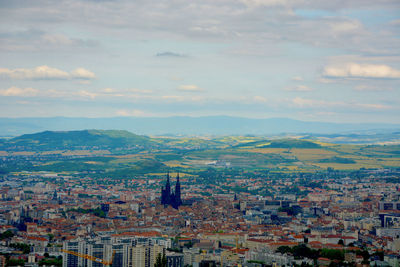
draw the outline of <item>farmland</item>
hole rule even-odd
[[[167,137],[156,137],[138,136],[125,131],[94,131],[56,132],[47,132],[23,136],[4,141],[0,147],[0,155],[3,159],[0,168],[1,173],[14,173],[26,171],[65,172],[74,173],[78,172],[89,173],[94,176],[105,177],[128,177],[134,175],[151,175],[168,171],[178,171],[185,175],[197,175],[197,173],[210,168],[254,171],[267,170],[289,173],[294,172],[317,172],[329,169],[340,170],[351,170],[385,168],[400,168],[400,145],[376,145],[336,144],[303,139],[289,138],[271,139],[259,136],[255,137],[242,136],[173,138]]]

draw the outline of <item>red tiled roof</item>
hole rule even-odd
[[[49,241],[47,239],[42,237],[28,236],[27,239],[29,240],[44,241]]]

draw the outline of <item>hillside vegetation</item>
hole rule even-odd
[[[156,144],[155,142],[151,141],[149,137],[134,134],[127,131],[115,130],[85,130],[81,131],[48,131],[32,134],[26,134],[9,140],[0,144],[0,148],[7,150],[20,150],[24,151],[32,149],[41,151],[45,150],[86,149],[106,149],[129,148],[141,147],[142,148],[148,147]]]
[[[330,169],[347,170],[358,170],[362,168],[400,168],[400,145],[357,145],[325,143],[318,141],[291,138],[279,139],[273,139],[260,136],[236,136],[192,138],[149,137],[137,135],[126,131],[106,130],[85,130],[83,131],[55,132],[47,131],[39,133],[23,135],[18,137],[0,142],[0,155],[3,159],[0,168],[0,173],[18,172],[22,171],[85,172],[100,176],[113,177],[129,177],[129,175],[150,175],[172,170],[180,171],[184,175],[194,175],[210,168],[232,170],[266,170],[284,172],[313,172]]]

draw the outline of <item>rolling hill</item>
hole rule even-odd
[[[33,150],[37,151],[56,150],[67,150],[90,149],[121,149],[152,148],[158,146],[157,142],[152,141],[149,137],[137,135],[127,131],[115,130],[85,130],[81,131],[47,131],[31,134],[27,134],[4,141],[0,144],[0,148],[6,150],[21,150],[25,151]]]
[[[323,170],[330,168],[341,170],[358,170],[362,168],[400,168],[400,145],[393,144],[381,145],[365,145],[335,144],[300,138],[266,138],[262,136],[231,136],[194,138],[196,137],[149,137],[118,130],[84,130],[82,131],[46,131],[33,134],[26,134],[14,138],[1,140],[0,145],[0,172],[4,173],[26,171],[39,171],[95,173],[103,177],[117,177],[133,175],[151,175],[164,172],[170,169],[177,170],[190,175],[195,174],[209,168],[236,170],[263,170],[267,169],[282,172],[309,172]]]

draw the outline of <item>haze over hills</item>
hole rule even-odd
[[[37,118],[0,118],[0,136],[16,136],[49,130],[52,131],[64,131],[92,129],[114,130],[112,129],[125,130],[144,135],[249,135],[266,135],[286,133],[339,134],[337,133],[378,134],[396,132],[400,132],[400,124],[370,123],[341,123],[319,122],[303,121],[285,118],[278,118],[258,119],[223,116],[209,116],[207,117],[167,117],[163,118],[149,117],[122,117],[100,118],[81,118],[59,117]]]

